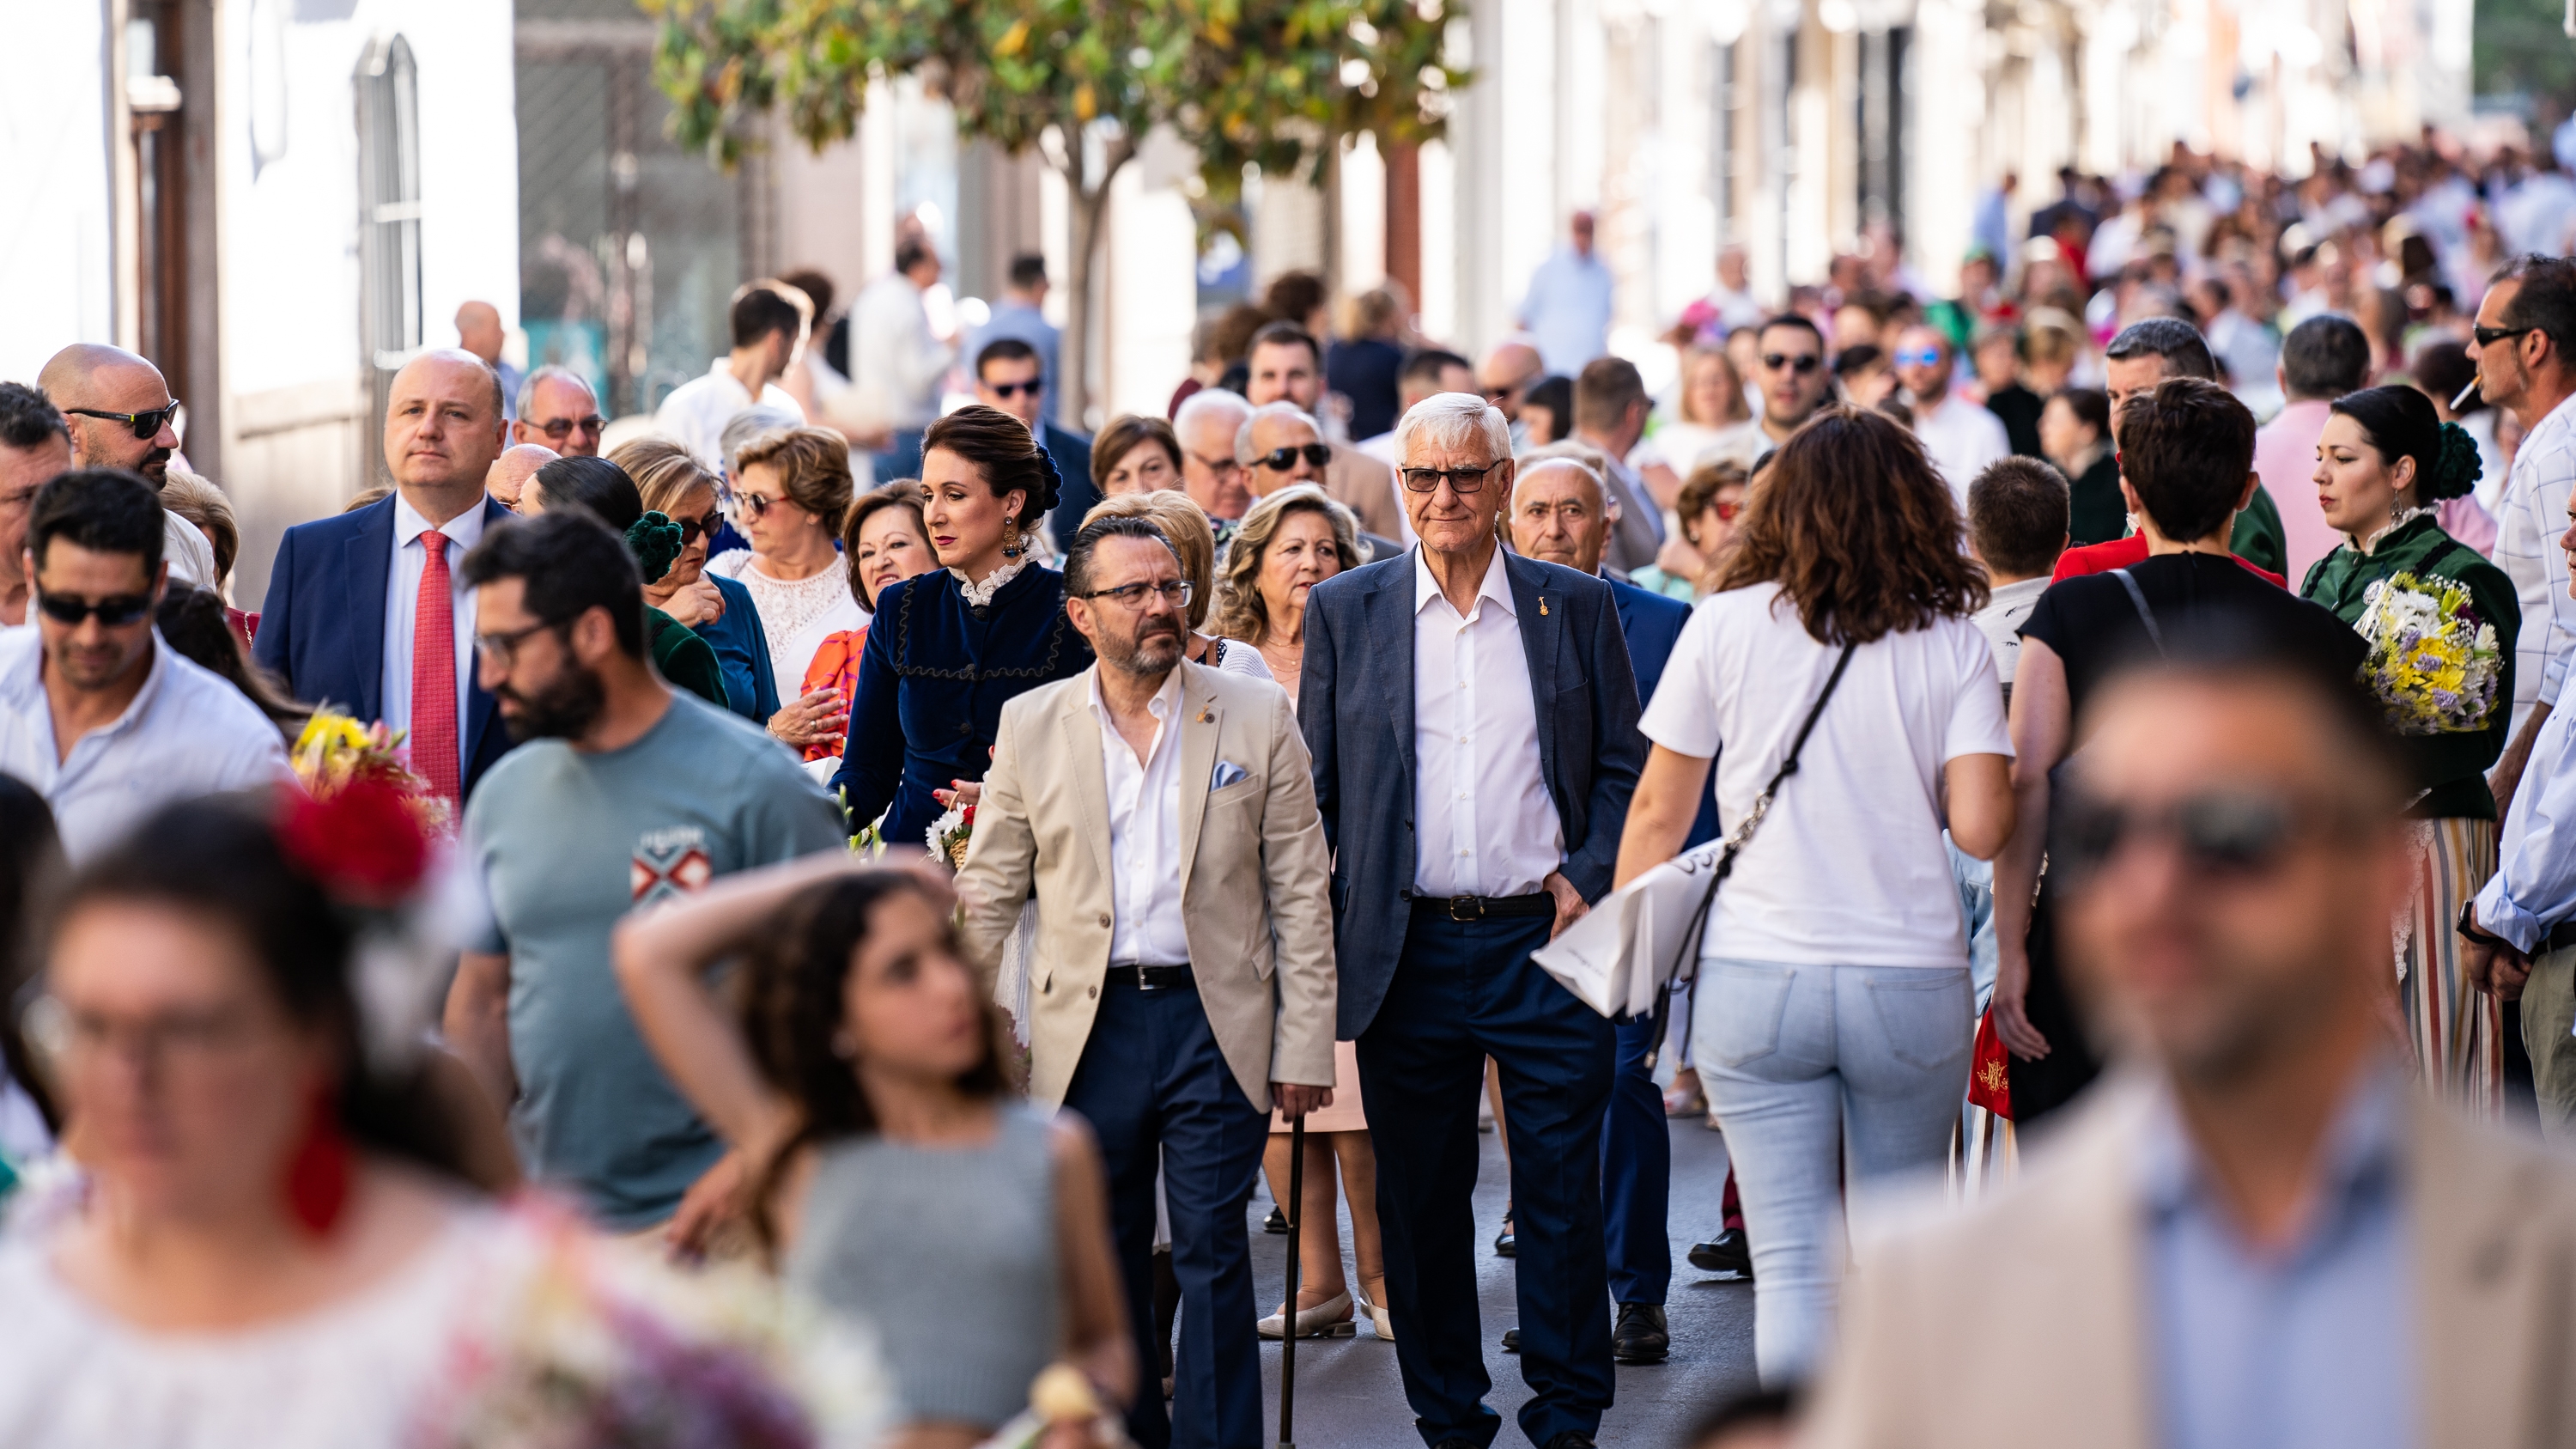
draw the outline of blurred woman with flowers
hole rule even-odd
[[[957,950],[949,900],[923,875],[821,858],[736,876],[615,931],[616,972],[640,1030],[665,1069],[710,1123],[752,1163],[752,1222],[791,1287],[876,1328],[904,1408],[903,1449],[967,1449],[1021,1415],[1049,1364],[1069,1364],[1092,1384],[1097,1414],[1132,1393],[1136,1365],[1109,1243],[1105,1175],[1097,1148],[1076,1118],[1049,1118],[1018,1099],[1003,1050],[1001,1016]],[[740,957],[738,1016],[720,1005],[707,973]]]
[[[2314,480],[2328,522],[2349,540],[2310,569],[2301,592],[2353,626],[2370,645],[2362,677],[2415,762],[2420,795],[2411,808],[2417,866],[2412,901],[2396,925],[2398,994],[2421,1069],[2440,1092],[2485,1115],[2498,1113],[2502,1099],[2501,1003],[2467,979],[2455,926],[2462,906],[2496,869],[2497,806],[2485,779],[2507,742],[2519,608],[2514,586],[2504,572],[2444,531],[2436,515],[2441,502],[2470,494],[2482,471],[2476,443],[2458,424],[2441,422],[2431,401],[2409,385],[2353,392],[2336,401],[2320,436]]]

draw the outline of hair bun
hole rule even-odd
[[[636,560],[643,583],[649,586],[665,577],[682,551],[681,527],[660,511],[647,511],[625,531],[624,537],[627,548]]]
[[[1041,517],[1053,511],[1062,498],[1063,484],[1060,473],[1050,451],[1039,437],[1035,451],[1038,464],[1044,480],[1043,486],[1030,501],[1026,510],[1032,518]]]
[[[2444,500],[2468,495],[2483,475],[2482,457],[2474,438],[2456,422],[2444,422],[2439,428],[2439,442],[2434,463],[2420,496],[2430,500]]]

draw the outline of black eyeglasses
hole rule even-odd
[[[1254,460],[1255,465],[1275,471],[1286,471],[1292,468],[1301,455],[1310,466],[1324,468],[1331,460],[1332,454],[1329,445],[1318,442],[1304,445],[1278,448]]]
[[[181,409],[181,404],[174,400],[164,407],[147,411],[126,413],[74,407],[61,409],[67,413],[122,422],[130,426],[134,437],[147,440],[156,436]]]
[[[1765,370],[1776,371],[1787,368],[1801,375],[1815,372],[1822,364],[1821,354],[1803,354],[1795,355],[1766,353],[1761,356],[1760,361]]]
[[[1176,610],[1187,609],[1194,592],[1192,585],[1187,581],[1168,580],[1157,582],[1138,582],[1110,589],[1093,590],[1076,596],[1088,600],[1109,599],[1132,611],[1142,610],[1149,595],[1158,597]]]
[[[1496,462],[1477,468],[1446,469],[1408,468],[1402,470],[1400,478],[1409,492],[1427,494],[1435,492],[1443,480],[1447,481],[1453,493],[1463,497],[1475,494],[1481,490],[1486,479],[1500,463]]]
[[[604,426],[604,419],[596,413],[578,419],[561,418],[542,423],[529,424],[550,440],[561,440],[569,434],[577,431],[584,434],[598,434]]]
[[[1244,465],[1229,457],[1210,457],[1193,453],[1188,454],[1190,460],[1220,476],[1239,470]]]
[[[2106,801],[2071,798],[2060,811],[2051,855],[2069,881],[2080,881],[2107,866],[2126,844],[2143,837],[2169,840],[2193,874],[2211,880],[2252,879],[2276,869],[2293,844],[2326,823],[2327,811],[2284,798],[2235,791],[2191,796],[2164,806],[2143,809]]]
[[[2522,327],[2514,328],[2473,326],[2473,335],[2476,346],[2482,348],[2505,339],[2522,335],[2539,329],[2535,327]]]
[[[1030,380],[1023,382],[997,383],[989,382],[984,384],[996,397],[1006,400],[1022,395],[1035,397],[1041,394],[1044,386],[1042,380]]]
[[[149,594],[114,595],[92,601],[72,595],[40,592],[35,601],[46,616],[66,626],[78,627],[94,613],[103,626],[113,628],[129,625],[149,613],[153,607],[153,600]]]
[[[475,634],[473,644],[478,655],[506,668],[513,664],[517,647],[530,637],[542,631],[556,627],[552,621],[542,621],[515,631]]]

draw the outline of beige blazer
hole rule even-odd
[[[1345,444],[1332,444],[1332,457],[1325,470],[1324,488],[1328,496],[1354,510],[1364,531],[1389,539],[1402,539],[1401,506],[1397,498],[1393,469],[1376,458]]]
[[[2017,1180],[1982,1205],[1887,1239],[1863,1255],[1847,1286],[1839,1355],[1827,1373],[1801,1445],[1926,1449],[2149,1449],[2160,1441],[2146,1324],[2136,1160],[2153,1096],[2140,1079],[2107,1081]],[[2532,1144],[2496,1136],[2418,1100],[2406,1121],[2406,1175],[2418,1321],[2414,1341],[2422,1416],[2414,1442],[2435,1449],[2534,1449],[2576,1442],[2576,1168]]]
[[[1222,1053],[1250,1103],[1267,1111],[1271,1081],[1326,1086],[1333,1084],[1336,976],[1327,855],[1306,748],[1285,694],[1275,684],[1182,662],[1181,670],[1179,863],[1185,924],[1198,996]],[[958,884],[968,956],[990,981],[1033,887],[1039,906],[1030,972],[1031,1098],[1051,1106],[1061,1103],[1089,1036],[1110,961],[1113,898],[1103,739],[1086,672],[1021,694],[1006,704]],[[1221,762],[1245,773],[1213,794],[1208,787]]]

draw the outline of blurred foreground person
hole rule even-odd
[[[662,913],[631,917],[615,933],[618,976],[644,1035],[680,1086],[730,1144],[750,1157],[750,1200],[759,1239],[791,1284],[828,1308],[872,1323],[894,1374],[905,1423],[891,1439],[896,1449],[960,1449],[980,1442],[1028,1405],[1032,1380],[1052,1361],[1066,1360],[1113,1400],[1131,1392],[1135,1367],[1110,1250],[1100,1151],[1077,1118],[1050,1118],[1013,1093],[999,1014],[959,950],[947,902],[905,871],[866,868],[841,853],[742,876]],[[740,957],[738,1012],[721,1004],[707,973]]]
[[[1806,1434],[1809,1446],[2397,1446],[2561,1445],[2576,1417],[2576,1379],[2564,1373],[2566,1307],[2576,1300],[2576,1173],[2533,1147],[2486,1135],[2414,1091],[2386,1024],[2390,916],[2408,897],[2404,808],[2414,774],[2347,675],[2293,637],[2224,617],[2165,630],[2166,654],[2104,685],[2082,716],[2089,742],[2072,776],[2051,873],[2060,879],[2069,972],[2091,1023],[2126,1063],[2015,1180],[1975,1209],[1864,1245],[1842,1348]]]

